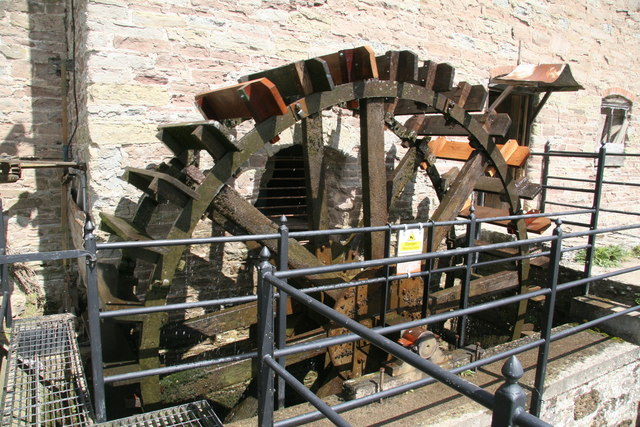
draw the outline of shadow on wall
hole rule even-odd
[[[29,21],[28,36],[30,76],[25,84],[31,97],[31,122],[16,123],[0,143],[0,156],[13,158],[31,156],[41,159],[62,160],[62,81],[53,59],[65,57],[65,0],[51,0],[46,2],[28,1],[28,11],[16,13],[27,13]],[[0,184],[4,186],[5,226],[12,224],[7,236],[9,247],[19,248],[19,252],[32,251],[48,251],[64,249],[61,215],[62,203],[62,171],[56,168],[24,170],[17,183]],[[52,304],[47,310],[58,310],[65,285],[65,268],[60,260],[25,266],[38,272],[44,285],[45,301]],[[16,233],[16,226],[25,231]]]

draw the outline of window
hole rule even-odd
[[[631,101],[623,96],[613,94],[602,99],[601,112],[604,116],[604,123],[601,138],[600,140],[601,144],[606,144],[607,149],[607,153],[624,153],[627,131],[632,104]],[[606,159],[605,166],[622,166],[624,162],[624,157],[620,156],[611,156]]]

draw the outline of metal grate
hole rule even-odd
[[[42,425],[47,426],[61,425],[68,426],[83,426],[93,424],[93,419],[87,384],[81,362],[74,327],[74,315],[62,314],[15,321],[12,331],[2,406],[2,426]]]
[[[133,426],[156,427],[183,426],[223,427],[223,425],[207,401],[198,401],[195,402],[142,414],[123,419],[115,420],[100,424],[100,426],[116,427]]]

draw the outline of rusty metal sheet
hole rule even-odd
[[[575,91],[584,89],[573,77],[570,68],[568,64],[520,64],[507,74],[503,74],[492,78],[489,86],[498,88],[508,86],[515,86],[518,92],[542,92],[565,91]]]

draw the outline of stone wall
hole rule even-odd
[[[0,1],[0,113],[0,156],[53,158],[63,160],[64,133],[62,120],[63,102],[63,82],[60,76],[60,61],[66,54],[64,25],[68,25],[64,0],[33,1],[20,0]],[[61,171],[56,169],[24,169],[20,181],[13,183],[0,184],[0,189],[9,241],[9,252],[16,253],[57,250],[62,249],[61,204]],[[27,264],[21,271],[22,281],[16,281],[16,291],[31,289],[32,281],[40,274],[40,281],[45,283],[45,297],[58,300],[63,279],[61,263],[53,263],[45,265],[35,263]]]
[[[158,124],[202,119],[193,102],[196,93],[235,83],[240,76],[295,61],[366,44],[372,46],[377,54],[396,49],[412,50],[425,60],[451,63],[457,70],[456,80],[486,84],[493,68],[522,62],[539,63],[569,62],[576,80],[584,86],[585,91],[553,94],[539,116],[530,142],[534,151],[541,151],[548,140],[554,149],[593,152],[600,138],[603,120],[600,110],[601,98],[620,87],[635,102],[640,86],[635,76],[638,65],[640,4],[637,0],[574,2],[514,1],[504,0],[465,2],[315,0],[238,1],[156,0],[141,2],[129,0],[53,0],[44,2],[5,0],[0,15],[1,28],[0,66],[5,102],[0,108],[3,151],[11,154],[61,157],[62,129],[60,80],[47,58],[66,54],[74,59],[75,73],[71,78],[77,94],[69,93],[69,123],[74,159],[88,163],[90,207],[95,217],[102,211],[127,217],[132,214],[140,193],[120,179],[125,166],[143,167],[170,159],[170,152],[154,138]],[[49,250],[60,241],[59,190],[56,172],[39,171],[14,184],[3,184],[2,197],[9,214],[9,235],[27,236],[16,243],[21,248]],[[607,190],[603,203],[612,209],[630,209],[638,198],[635,189]],[[624,168],[607,168],[607,178],[613,181],[639,182],[637,175],[638,159],[626,158]],[[562,162],[558,174],[594,178],[593,160]],[[627,152],[639,153],[638,120],[633,115],[628,132]],[[589,204],[583,194],[549,196],[570,203]],[[347,198],[337,204],[337,215],[348,215],[354,200]],[[629,219],[603,214],[601,224],[613,225]],[[529,163],[529,174],[535,182],[539,173],[539,157]],[[424,181],[414,191],[424,200],[427,196]],[[65,28],[67,39],[75,38],[75,50],[65,47]],[[412,216],[418,213],[418,203],[413,203]],[[243,183],[258,182],[245,176]],[[620,238],[630,244],[626,234]]]

